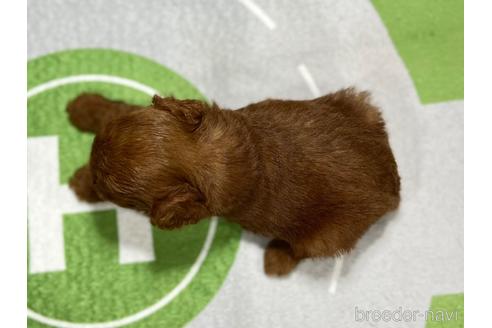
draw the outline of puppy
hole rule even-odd
[[[346,89],[308,101],[267,100],[236,110],[227,110],[195,100],[181,100],[154,96],[151,106],[143,108],[109,100],[97,95],[83,94],[68,105],[70,121],[82,130],[96,133],[89,163],[78,170],[69,184],[81,199],[92,202],[104,200],[145,213],[154,225],[164,229],[174,229],[216,215],[237,223],[246,229],[271,238],[264,255],[264,270],[269,275],[286,275],[303,259],[334,256],[349,252],[371,225],[387,212],[396,209],[399,203],[400,180],[381,114],[369,101],[368,93]]]

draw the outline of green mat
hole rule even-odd
[[[77,323],[82,327],[87,323],[102,323],[112,327],[138,321],[138,327],[180,326],[192,318],[205,306],[220,286],[234,259],[241,233],[239,227],[220,220],[211,222],[207,220],[181,230],[169,232],[152,229],[153,245],[156,260],[148,263],[120,264],[118,258],[118,229],[115,210],[63,214],[65,271],[39,272],[28,275],[28,305],[31,319],[29,327],[41,326],[45,323],[64,326],[64,322]],[[122,78],[153,88],[163,95],[173,95],[179,98],[204,98],[193,86],[173,72],[153,62],[138,56],[110,50],[75,50],[48,55],[29,62],[28,69],[28,134],[29,138],[49,136],[56,136],[59,142],[60,184],[65,184],[76,169],[87,161],[93,136],[78,131],[70,125],[64,110],[67,102],[82,92],[96,92],[112,98],[144,105],[149,103],[150,95],[122,83]],[[201,255],[205,256],[194,274],[189,276]],[[50,262],[50,250],[46,248],[45,261]],[[42,171],[50,168],[36,166],[29,169]],[[120,79],[108,82],[111,77]],[[206,245],[207,241],[211,242],[210,249]],[[40,185],[39,192],[44,193]]]

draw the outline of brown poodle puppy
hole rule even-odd
[[[270,275],[286,275],[304,258],[335,256],[350,251],[368,228],[384,214],[397,208],[399,201],[400,180],[383,121],[378,109],[369,103],[368,93],[347,89],[312,100],[304,101],[267,100],[233,111],[195,100],[181,100],[154,96],[152,106],[143,108],[109,100],[97,95],[83,94],[68,105],[70,121],[82,130],[96,133],[89,164],[77,171],[70,184],[80,198],[89,201],[108,200],[124,207],[132,208],[147,214],[154,225],[164,229],[173,229],[215,215],[224,217],[251,231],[272,238],[265,252],[264,264],[265,272]]]

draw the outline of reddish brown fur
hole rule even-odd
[[[79,170],[70,183],[80,198],[90,201],[103,199],[144,212],[150,216],[152,223],[162,228],[170,229],[193,223],[213,215],[223,216],[247,229],[273,239],[265,253],[265,272],[271,275],[288,274],[301,259],[336,255],[350,251],[368,228],[385,213],[396,208],[399,203],[400,180],[383,121],[377,108],[370,104],[367,93],[347,89],[312,100],[300,101],[266,100],[235,111],[223,110],[199,101],[154,97],[152,107],[142,108],[111,101],[96,95],[81,95],[68,106],[71,122],[80,129],[96,132],[90,163]]]

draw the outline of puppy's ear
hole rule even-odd
[[[205,205],[205,200],[200,191],[186,183],[171,190],[169,190],[166,196],[162,198],[155,199],[152,208],[150,216],[152,224],[157,226],[162,229],[171,229],[178,228],[184,225],[196,223],[203,218],[210,216],[211,214]]]
[[[184,125],[187,130],[192,131],[196,130],[200,125],[202,120],[205,113],[208,108],[208,105],[201,101],[195,100],[178,100],[172,97],[163,98],[157,95],[154,95],[152,102],[154,108],[170,112],[174,117]]]

